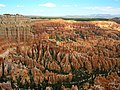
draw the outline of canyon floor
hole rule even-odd
[[[19,90],[17,89],[26,90],[83,90],[120,90],[120,24],[112,21],[76,21],[72,20],[54,19],[40,19],[32,20],[27,17],[19,15],[14,16],[6,15],[0,18],[0,90]]]

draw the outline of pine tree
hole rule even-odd
[[[34,89],[35,87],[35,85],[34,78],[32,74],[31,69],[29,71],[30,83],[30,89]]]
[[[11,68],[11,67],[8,63],[8,67],[7,70],[8,74],[10,74]]]
[[[2,77],[6,76],[4,74],[4,60],[2,63]]]
[[[38,82],[38,90],[41,90],[40,79]]]
[[[24,89],[28,89],[29,85],[26,79],[25,80]]]

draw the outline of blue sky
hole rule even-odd
[[[17,13],[25,15],[33,15],[50,16],[56,16],[73,15],[80,15],[97,14],[120,14],[120,0],[0,0],[0,14],[8,13],[15,14]]]

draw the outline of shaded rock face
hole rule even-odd
[[[5,14],[1,16],[0,17],[0,37],[2,37],[3,39],[3,37],[10,40],[15,41],[24,41],[28,39],[31,35],[30,32],[31,28],[30,23],[30,19],[29,18],[18,14],[14,15],[9,14]]]
[[[119,24],[120,24],[120,18],[116,18],[118,17],[114,18],[110,19],[110,20],[115,22]]]

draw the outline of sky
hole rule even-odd
[[[99,14],[120,14],[120,0],[0,0],[0,14],[5,14],[7,13],[12,14],[16,14],[16,13],[24,15],[31,15],[48,16],[58,16],[75,15],[82,15]]]

